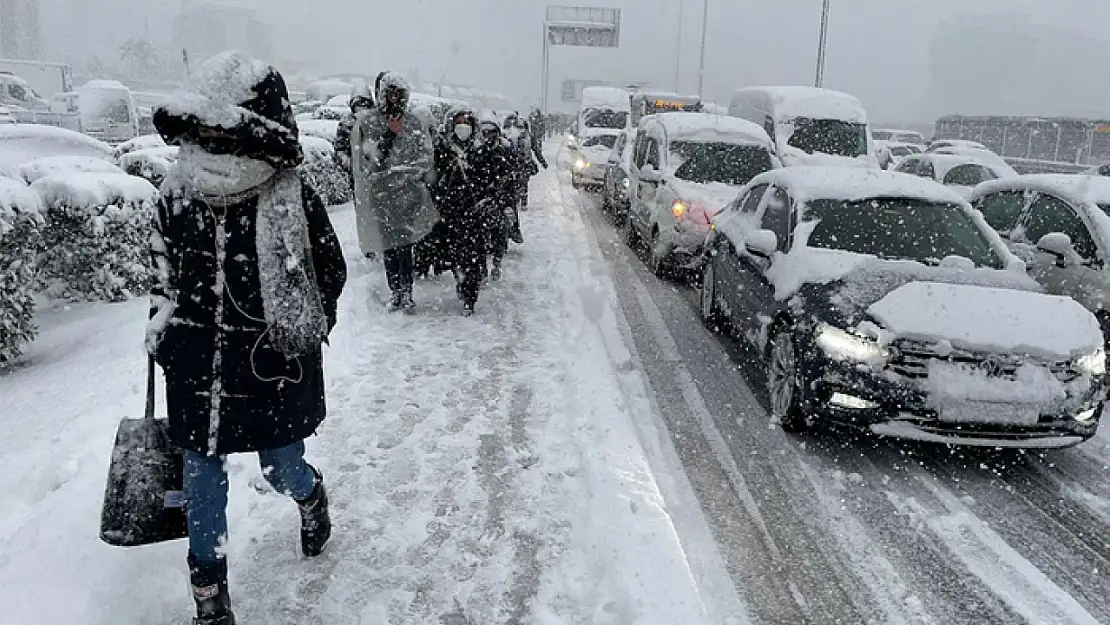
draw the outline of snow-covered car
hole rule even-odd
[[[630,206],[630,193],[631,179],[630,170],[636,131],[633,129],[620,135],[610,154],[602,187],[602,208],[610,212],[616,217],[619,224],[623,224]]]
[[[598,132],[582,138],[570,151],[572,186],[577,189],[582,188],[597,190],[601,188],[604,182],[609,157],[618,139],[622,134],[618,132]]]
[[[701,113],[664,113],[643,118],[638,126],[630,175],[631,200],[624,235],[629,245],[637,249],[641,241],[647,243],[649,264],[655,274],[663,276],[676,261],[687,260],[699,256],[713,216],[735,198],[737,192],[755,176],[779,166],[771,139],[760,126],[742,119]]]
[[[22,164],[39,158],[57,156],[81,156],[101,159],[110,162],[114,161],[113,149],[108,144],[78,132],[56,127],[33,124],[2,124],[0,128],[0,175],[21,181],[22,175],[19,169]]]
[[[1082,172],[1084,175],[1095,176],[1105,176],[1110,177],[1110,163],[1108,163],[1092,167]]]
[[[29,185],[43,178],[78,172],[112,174],[124,174],[123,170],[115,164],[99,158],[83,156],[50,156],[32,160],[20,165],[20,172],[23,179]]]
[[[927,153],[935,154],[965,156],[974,158],[989,165],[1002,178],[1008,178],[1020,175],[1015,169],[1000,156],[994,152],[988,149],[963,146],[951,146],[938,148]]]
[[[911,155],[923,153],[925,149],[921,146],[916,144],[882,140],[874,140],[876,154],[879,164],[882,169],[889,169],[899,164],[901,160]]]
[[[941,149],[948,148],[967,148],[981,150],[989,150],[984,144],[975,141],[954,139],[937,139],[928,143],[926,152],[934,152]]]
[[[975,187],[981,183],[1010,176],[1007,171],[997,171],[995,167],[973,156],[967,155],[953,155],[932,153],[907,156],[892,171],[913,175],[932,180],[949,187],[966,199],[970,198]]]
[[[1030,275],[1050,293],[1072,297],[1095,313],[1106,336],[1110,337],[1110,208],[1110,179],[1100,176],[1040,174],[988,182],[976,188],[971,200],[987,221],[1002,237],[1014,253],[1026,262]]]
[[[1073,298],[1045,294],[999,237],[966,201],[942,185],[900,173],[832,168],[784,168],[754,178],[740,197],[719,216],[708,239],[701,299],[701,315],[711,328],[729,327],[765,355],[772,416],[788,431],[799,431],[820,420],[861,427],[880,435],[945,443],[999,447],[1062,447],[1080,443],[1096,433],[1105,397],[1106,359],[1098,320]]]
[[[770,87],[750,87],[737,90],[730,101],[729,114],[756,124],[767,132],[775,144],[775,153],[785,166],[832,165],[855,167],[878,167],[868,120],[868,115],[860,100],[849,94],[821,88],[797,86],[774,86]]]
[[[927,142],[922,134],[916,131],[911,130],[891,129],[873,129],[871,133],[873,140],[877,142],[881,141],[892,143],[908,144],[918,146],[924,151]]]

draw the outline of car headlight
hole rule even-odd
[[[885,364],[891,355],[890,350],[872,339],[856,335],[830,325],[822,323],[818,328],[816,342],[827,355],[835,360],[859,362],[869,364]]]
[[[585,169],[589,167],[590,163],[585,160],[580,158],[575,161],[574,166],[575,169],[580,171]]]
[[[626,190],[630,189],[631,183],[630,179],[628,178],[624,178],[623,181],[623,186],[625,190]]]
[[[1076,367],[1081,373],[1092,376],[1100,376],[1105,375],[1107,371],[1105,348],[1099,348],[1094,351],[1077,359],[1075,363]]]

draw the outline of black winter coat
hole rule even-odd
[[[314,433],[325,417],[325,392],[321,351],[289,360],[272,346],[266,333],[255,242],[256,198],[219,210],[194,200],[189,202],[164,197],[158,204],[153,247],[157,278],[152,292],[156,302],[165,297],[177,304],[154,352],[165,373],[170,435],[174,445],[201,453],[223,454],[271,449],[297,442]],[[311,186],[303,182],[302,200],[307,216],[315,274],[330,328],[335,324],[338,300],[347,277],[344,256],[323,204]],[[222,261],[224,288],[217,293],[218,266]]]

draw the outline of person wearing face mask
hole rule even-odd
[[[146,348],[164,372],[170,440],[183,454],[188,543],[188,564],[196,610],[195,625],[234,625],[226,556],[228,481],[225,464],[228,453],[258,452],[263,476],[277,491],[295,501],[301,516],[301,552],[308,557],[320,556],[332,532],[323,474],[305,461],[305,440],[318,429],[326,415],[322,345],[336,322],[337,304],[346,280],[344,255],[319,196],[295,169],[304,159],[283,76],[274,68],[242,54],[228,52],[209,59],[195,71],[189,88],[155,110],[152,122],[167,144],[180,146],[178,158],[162,186],[151,234],[153,272],[151,319],[146,332]]]
[[[480,132],[471,160],[475,173],[475,182],[483,219],[487,253],[492,261],[489,278],[499,280],[502,275],[502,260],[508,246],[508,239],[514,213],[512,202],[515,195],[513,153],[507,140],[502,136],[500,126],[494,121],[481,121]]]
[[[352,131],[356,218],[360,248],[363,253],[382,252],[387,279],[392,295],[388,308],[408,312],[415,308],[413,289],[415,274],[413,247],[432,231],[439,218],[428,187],[433,167],[433,144],[425,126],[408,105],[412,88],[404,77],[394,72],[386,72],[379,76],[375,108],[360,116]]]
[[[464,306],[464,315],[473,314],[482,283],[486,277],[486,248],[484,224],[481,213],[478,179],[480,175],[472,162],[475,136],[478,124],[476,115],[470,109],[460,108],[448,112],[444,121],[443,131],[435,143],[435,181],[433,194],[445,228],[445,250],[457,279],[457,293]]]

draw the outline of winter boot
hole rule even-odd
[[[490,274],[490,279],[493,281],[499,281],[502,276],[502,271],[501,262],[499,259],[494,261]]]
[[[332,528],[330,519],[328,498],[322,475],[314,467],[310,467],[316,477],[316,486],[309,498],[302,501],[297,501],[301,518],[301,541],[303,554],[307,557],[316,557],[322,553],[330,537]]]
[[[406,291],[401,294],[399,305],[400,310],[405,313],[411,313],[417,308],[411,291]]]
[[[403,296],[401,292],[393,292],[390,300],[387,306],[389,311],[393,312],[401,310],[402,304],[402,298]]]
[[[196,606],[197,615],[192,625],[235,625],[236,621],[232,612],[227,579],[228,569],[226,559],[221,558],[216,566],[201,566],[196,563],[191,554],[188,559],[193,595]]]
[[[464,302],[463,309],[463,317],[470,317],[474,315],[475,311],[475,304],[470,302]]]

